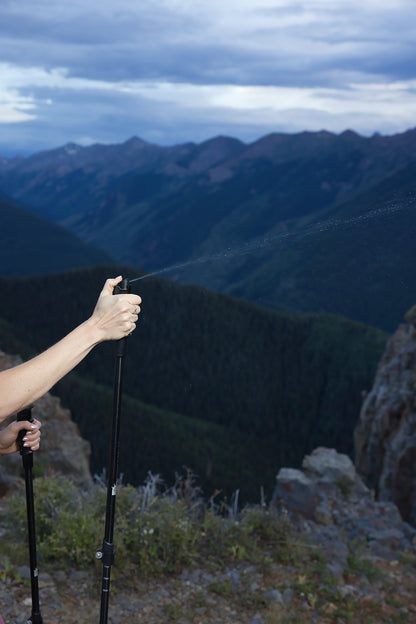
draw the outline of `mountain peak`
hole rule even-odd
[[[136,136],[132,137],[126,141],[122,144],[126,147],[140,147],[152,145],[152,144]]]
[[[362,138],[359,134],[354,131],[350,129],[347,129],[339,135],[340,137],[348,139],[357,139]]]
[[[71,156],[76,155],[84,148],[76,143],[70,142],[63,146],[62,151],[67,155]]]

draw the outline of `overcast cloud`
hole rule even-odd
[[[121,143],[134,135],[162,145],[204,140],[222,133],[249,142],[271,132],[293,132],[324,129],[338,133],[348,128],[365,135],[398,133],[416,126],[416,0],[209,0],[73,0],[69,3],[58,0],[2,0],[0,7],[0,155],[26,154],[72,141],[85,145],[94,142]]]

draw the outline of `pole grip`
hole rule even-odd
[[[27,455],[32,454],[32,450],[28,447],[25,447],[24,444],[23,439],[27,432],[26,430],[21,430],[17,437],[17,444],[21,455]],[[34,420],[31,412],[32,412],[33,404],[17,413],[17,421],[26,421],[33,422]]]
[[[130,294],[131,290],[130,282],[128,278],[124,278],[119,284],[114,287],[113,293],[114,295],[123,294]],[[115,352],[116,357],[121,357],[125,355],[127,343],[127,337],[116,341],[116,345]]]

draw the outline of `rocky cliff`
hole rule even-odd
[[[416,305],[405,316],[406,323],[401,324],[389,340],[378,366],[372,389],[364,398],[358,424],[354,432],[356,455],[355,466],[348,456],[337,453],[335,449],[318,448],[304,458],[301,469],[283,468],[278,473],[272,506],[289,514],[292,522],[313,536],[326,552],[332,572],[341,574],[345,567],[348,552],[357,541],[367,547],[372,554],[388,559],[398,552],[416,553]]]
[[[416,305],[405,316],[406,323],[402,324],[388,341],[385,352],[379,364],[372,390],[365,398],[355,432],[356,466],[358,472],[369,487],[374,490],[376,498],[380,501],[390,501],[395,503],[406,521],[416,526]]]
[[[40,449],[34,453],[34,470],[64,475],[72,479],[76,484],[84,487],[89,485],[92,481],[89,464],[90,452],[90,443],[81,437],[77,425],[72,421],[70,412],[62,407],[60,400],[48,393],[36,402],[32,412],[33,416],[42,422],[42,436]],[[20,473],[22,463],[21,456],[17,453],[12,455],[2,456],[0,464],[0,495],[6,492]],[[15,366],[21,362],[20,357],[7,355],[0,351],[0,370]]]

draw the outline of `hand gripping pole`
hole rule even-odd
[[[18,434],[18,444],[22,458],[25,475],[27,517],[30,566],[31,589],[32,601],[32,610],[31,615],[27,620],[27,624],[43,624],[43,620],[40,612],[39,599],[38,572],[37,561],[36,542],[35,521],[33,487],[33,477],[32,473],[33,463],[33,452],[29,447],[25,447],[23,442],[24,430]],[[17,413],[17,421],[26,421],[33,422],[33,418],[31,412],[33,405]]]
[[[114,545],[113,540],[116,494],[119,450],[120,416],[121,412],[122,378],[124,357],[126,350],[127,338],[122,338],[115,343],[115,366],[113,400],[113,413],[111,439],[109,453],[107,493],[105,529],[102,547],[96,554],[97,559],[101,559],[103,566],[101,599],[100,624],[106,624],[108,619],[111,567],[114,562]],[[121,283],[114,288],[114,295],[131,292],[129,279],[123,279]]]

